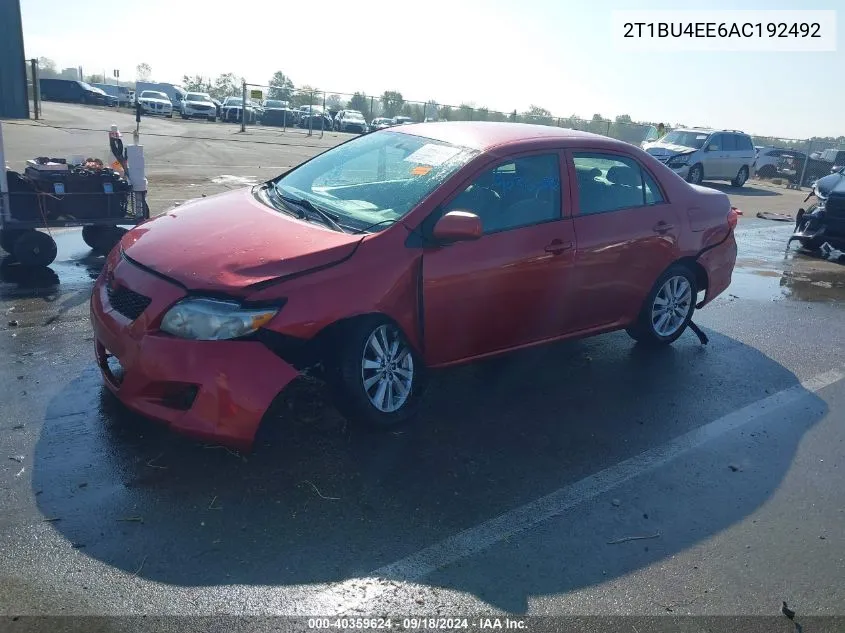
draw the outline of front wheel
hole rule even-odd
[[[392,429],[406,422],[415,414],[423,392],[423,366],[400,329],[388,321],[380,319],[369,319],[359,322],[341,332],[337,341],[335,358],[328,360],[328,381],[333,390],[335,403],[339,411],[351,421],[370,428],[383,429]]]
[[[703,180],[703,169],[700,164],[696,164],[691,167],[688,173],[687,181],[692,184],[700,184]]]
[[[695,276],[686,266],[674,265],[659,277],[645,301],[636,322],[625,331],[638,342],[655,345],[664,345],[671,344],[680,337],[691,320],[695,307],[697,292]]]

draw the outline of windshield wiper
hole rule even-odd
[[[390,218],[392,219],[387,219],[383,220],[353,231],[353,234],[358,234],[366,232],[370,229],[383,224],[388,223],[394,223],[398,221],[397,219]]]
[[[337,218],[315,205],[309,200],[305,198],[296,198],[282,194],[277,192],[280,198],[287,203],[295,205],[316,213],[327,225],[336,230],[345,233],[347,231],[337,222]]]

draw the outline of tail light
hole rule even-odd
[[[727,217],[728,223],[732,231],[735,229],[738,223],[738,219],[741,212],[735,207],[731,207],[731,208]]]

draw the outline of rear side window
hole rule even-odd
[[[619,155],[599,153],[573,153],[573,160],[576,171],[581,214],[592,214],[608,212],[622,209],[649,206],[661,203],[665,201],[658,185],[651,175],[634,159]]]
[[[741,148],[737,146],[737,136],[733,134],[721,134],[722,140],[722,151],[735,151],[741,149]]]
[[[754,147],[752,140],[749,136],[743,135],[737,137],[738,149],[744,150],[744,151],[748,150],[753,151]]]

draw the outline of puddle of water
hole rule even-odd
[[[831,262],[796,248],[786,250],[786,243],[791,231],[790,227],[783,229],[779,228],[769,231],[751,232],[737,235],[739,252],[731,285],[726,294],[737,298],[764,301],[776,301],[786,299],[799,301],[845,303],[845,266]]]
[[[105,261],[104,257],[94,255],[81,238],[81,230],[77,229],[54,234],[58,249],[58,257],[49,267],[35,268],[22,267],[10,257],[5,256],[0,259],[0,299],[10,298],[47,297],[55,295],[59,290],[77,289],[81,286],[92,285],[99,273]]]

